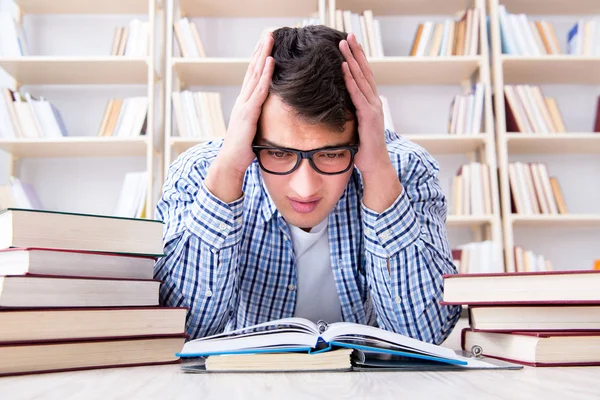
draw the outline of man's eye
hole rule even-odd
[[[325,153],[319,153],[318,157],[329,159],[342,158],[346,155],[345,154],[344,152],[329,152]]]
[[[274,158],[280,158],[278,159],[290,157],[291,155],[291,153],[282,151],[270,150],[268,153],[268,155]]]

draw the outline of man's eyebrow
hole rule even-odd
[[[339,147],[347,146],[351,146],[353,144],[350,142],[345,142],[341,143],[338,143],[321,147],[317,149],[323,149]],[[267,139],[262,138],[264,139],[261,139],[265,144],[269,146],[282,148],[286,148],[287,147],[278,144]]]

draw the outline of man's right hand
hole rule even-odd
[[[244,79],[240,93],[237,98],[231,114],[229,124],[222,148],[209,169],[204,183],[213,195],[225,202],[229,203],[241,197],[242,193],[242,185],[245,173],[255,157],[251,147],[254,139],[263,104],[267,98],[274,67],[274,59],[270,56],[273,45],[273,38],[270,32],[256,46]]]

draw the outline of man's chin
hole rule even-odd
[[[293,210],[286,210],[288,211],[282,214],[287,223],[302,229],[309,229],[317,225],[327,218],[327,214],[323,215],[323,212],[319,212],[319,210],[316,210],[310,213],[299,213]]]

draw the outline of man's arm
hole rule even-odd
[[[157,206],[157,218],[165,222],[163,237],[165,257],[159,259],[155,266],[155,277],[163,281],[160,292],[161,304],[171,306],[182,306],[189,307],[186,326],[187,333],[193,338],[206,336],[223,331],[234,306],[234,289],[239,245],[241,241],[243,197],[230,203],[225,203],[210,192],[204,184],[206,169],[206,162],[196,163],[193,160],[204,155],[198,151],[194,151],[177,160],[172,166],[164,187],[163,194]]]
[[[439,305],[443,295],[443,275],[456,273],[452,260],[445,225],[447,204],[437,177],[437,167],[434,161],[413,154],[409,156],[410,162],[407,168],[402,168],[408,175],[403,177],[404,186],[402,191],[388,208],[382,211],[370,209],[363,200],[367,197],[367,190],[376,190],[365,182],[365,195],[363,199],[362,211],[365,246],[367,275],[379,326],[385,329],[411,336],[421,340],[439,344],[449,335],[460,315],[460,308]],[[398,174],[392,179],[399,181]]]
[[[446,202],[437,180],[437,164],[428,161],[426,156],[419,156],[414,148],[407,162],[394,160],[398,168],[394,167],[386,146],[383,109],[378,93],[373,73],[369,66],[363,50],[353,34],[348,34],[348,40],[340,41],[340,48],[345,60],[341,65],[346,86],[356,108],[360,146],[354,163],[362,174],[364,189],[362,210],[365,240],[367,277],[380,327],[430,342],[439,343],[449,334],[459,315],[460,307],[443,307],[439,304],[443,291],[443,274],[455,272],[453,266],[445,228]],[[399,167],[405,165],[409,167],[400,171]]]
[[[188,151],[172,165],[164,185],[163,194],[157,206],[157,218],[165,223],[163,238],[165,256],[155,264],[155,277],[163,281],[161,288],[161,304],[190,307],[187,317],[187,332],[193,338],[206,336],[222,332],[235,307],[235,290],[242,229],[243,199],[243,182],[246,170],[255,158],[251,146],[254,138],[263,103],[268,95],[275,60],[271,57],[273,36],[269,34],[257,44],[251,59],[240,92],[233,107],[227,133],[220,149],[214,144]]]

